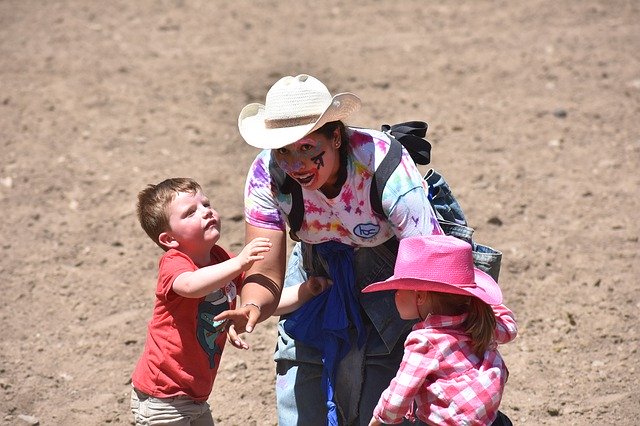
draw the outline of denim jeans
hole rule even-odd
[[[475,267],[487,273],[497,282],[500,270],[502,256],[501,252],[488,246],[476,243],[473,239],[474,228],[469,227],[465,216],[462,209],[443,176],[431,168],[424,177],[429,186],[429,196],[440,225],[446,235],[451,235],[463,240],[472,245],[472,250]]]
[[[359,294],[367,336],[366,344],[361,348],[357,348],[355,328],[352,333],[351,350],[339,364],[335,389],[335,399],[341,419],[340,425],[367,425],[381,395],[397,372],[403,355],[404,341],[414,322],[401,320],[396,309],[393,291]],[[278,340],[274,358],[277,364],[276,394],[279,426],[308,425],[327,425],[326,397],[321,389],[322,357],[319,351],[294,340],[285,333],[283,324],[287,320],[284,315],[278,325]],[[385,279],[392,275],[396,252],[384,245],[374,248],[359,248],[355,253],[356,284],[360,289],[370,283]],[[285,286],[293,285],[304,281],[308,273],[323,274],[323,267],[318,256],[314,256],[308,251],[310,246],[297,243],[288,263]],[[304,264],[303,257],[313,261]],[[419,425],[423,423],[411,423],[406,420],[406,424]]]

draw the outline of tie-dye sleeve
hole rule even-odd
[[[442,234],[434,212],[428,199],[424,179],[407,152],[403,148],[403,155],[401,163],[392,174],[384,189],[382,198],[383,208],[390,220],[391,225],[397,238],[401,239],[410,236],[437,234]]]
[[[266,150],[258,155],[252,164],[247,175],[244,198],[244,206],[245,220],[250,224],[260,228],[280,230],[286,230],[286,224],[284,215],[272,189],[271,178],[269,174],[269,169],[270,151]]]

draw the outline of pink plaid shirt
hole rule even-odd
[[[494,310],[497,322],[494,345],[485,352],[482,359],[473,353],[470,337],[460,327],[467,315],[455,316],[430,316],[423,322],[416,324],[406,340],[403,360],[396,376],[382,395],[373,413],[374,417],[381,422],[391,424],[400,423],[405,416],[414,422],[413,403],[417,405],[416,416],[422,421],[431,425],[488,425],[495,419],[508,375],[508,371],[497,349],[497,344],[506,343],[514,339],[517,333],[517,326],[512,312],[503,305],[494,305]]]

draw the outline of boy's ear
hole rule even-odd
[[[177,240],[176,240],[167,232],[163,232],[158,236],[158,240],[160,244],[168,249],[175,248],[177,248],[179,244]]]

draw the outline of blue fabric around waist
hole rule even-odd
[[[368,332],[366,347],[366,356],[383,356],[389,354],[397,344],[401,344],[415,322],[402,320],[397,311],[394,300],[394,291],[385,291],[369,293],[360,293],[361,289],[373,282],[384,280],[392,275],[395,261],[395,250],[382,245],[377,247],[356,249],[354,267],[356,275],[356,281],[355,286],[362,309],[366,314],[363,318],[366,328],[374,327],[374,332]],[[305,281],[308,275],[324,275],[327,267],[317,254],[313,254],[312,246],[298,243],[294,247],[288,262],[285,283],[285,288]],[[285,360],[318,364],[322,364],[321,352],[313,347],[302,342],[294,340],[285,330],[285,326],[291,314],[282,316],[278,324],[278,339],[274,356],[274,361]],[[304,264],[310,261],[314,264]]]
[[[290,315],[284,323],[284,330],[293,338],[322,352],[323,367],[322,376],[322,386],[327,398],[327,420],[329,425],[338,425],[337,409],[334,400],[334,388],[338,363],[350,351],[349,328],[355,327],[357,334],[357,343],[360,348],[365,342],[366,335],[360,312],[357,289],[355,285],[354,248],[341,243],[331,241],[316,245],[317,253],[326,261],[333,284],[327,291],[312,299]]]

